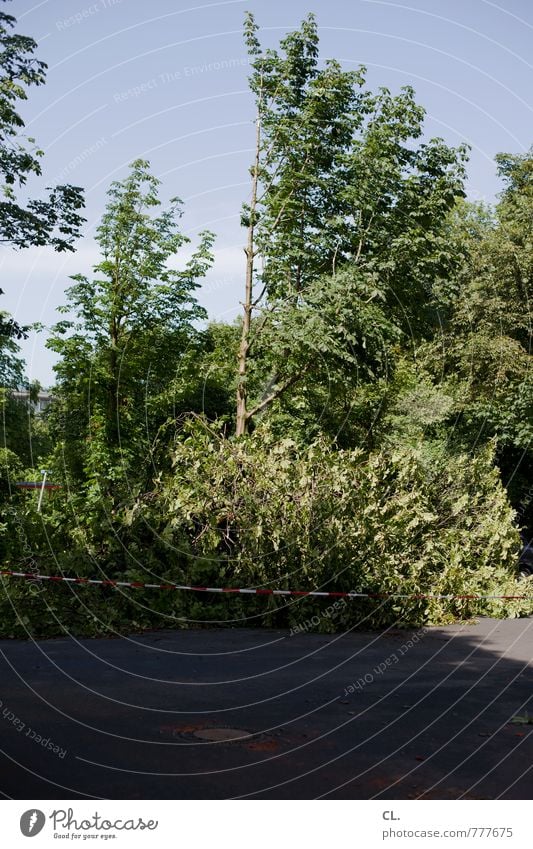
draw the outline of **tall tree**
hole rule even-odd
[[[150,439],[146,429],[169,410],[154,410],[155,400],[172,379],[181,357],[195,335],[193,322],[206,316],[192,295],[212,262],[210,248],[214,237],[208,232],[202,233],[198,247],[180,268],[176,268],[177,253],[191,241],[179,230],[180,200],[174,197],[163,212],[156,214],[160,181],[151,174],[147,161],[136,160],[125,180],[113,183],[108,193],[109,201],[97,232],[102,259],[94,268],[93,279],[81,274],[73,276],[74,284],[67,292],[67,304],[59,311],[74,314],[76,318],[58,323],[47,345],[62,356],[56,368],[58,379],[58,401],[55,414],[57,423],[67,414],[66,428],[67,440],[79,461],[99,464],[110,482],[119,451],[122,463],[131,458],[139,461],[140,446]],[[91,449],[80,459],[76,446],[83,433]],[[104,453],[96,460],[96,446]]]
[[[357,366],[356,350],[364,350],[370,329],[358,320],[365,304],[381,302],[403,330],[422,332],[424,315],[437,305],[455,261],[446,226],[447,213],[462,193],[464,149],[451,149],[438,139],[414,145],[422,134],[424,111],[415,103],[413,90],[406,88],[395,98],[384,88],[374,95],[364,89],[364,69],[346,73],[335,60],[319,65],[317,25],[312,14],[280,43],[279,51],[260,47],[255,19],[249,13],[245,21],[245,38],[251,61],[250,87],[256,98],[256,143],[250,202],[244,206],[242,221],[247,228],[245,296],[241,339],[238,356],[236,435],[245,434],[252,419],[313,370],[314,364],[328,355],[327,337],[337,338],[332,350],[335,360],[340,331],[348,343],[346,364],[352,372]],[[253,399],[255,361],[263,339],[286,338],[270,363],[269,390]],[[297,338],[306,339],[306,363],[294,356],[288,327],[301,327]],[[327,308],[334,325],[326,327],[317,312],[318,304],[332,299],[322,290],[328,287],[337,300]],[[331,280],[341,270],[350,270],[343,286]],[[347,325],[335,327],[335,314],[344,314]]]
[[[328,259],[317,243],[313,258],[309,249],[309,235],[326,231],[326,216],[333,214],[335,203],[334,179],[340,154],[350,137],[349,123],[356,75],[342,72],[336,62],[329,62],[324,70],[318,70],[318,35],[314,18],[311,14],[303,23],[300,30],[290,34],[280,43],[281,53],[273,50],[263,51],[257,37],[257,26],[252,15],[248,14],[245,20],[245,39],[252,63],[250,86],[256,98],[256,146],[252,177],[251,202],[243,209],[243,222],[248,228],[246,255],[246,280],[242,334],[238,358],[237,435],[243,434],[251,417],[247,404],[248,388],[248,360],[250,353],[253,310],[258,307],[268,290],[273,292],[279,284],[280,273],[290,291],[299,292],[313,273],[309,266],[327,267]],[[259,253],[264,264],[261,282],[263,292],[254,296],[255,260]]]
[[[318,35],[314,15],[309,15],[299,30],[289,34],[280,42],[280,51],[262,49],[257,36],[258,27],[250,12],[245,19],[245,39],[252,65],[250,87],[256,99],[256,136],[255,159],[252,169],[251,202],[244,206],[242,220],[248,231],[246,254],[246,280],[242,334],[238,360],[237,417],[237,436],[245,433],[253,414],[248,408],[248,361],[252,345],[251,338],[253,311],[260,308],[266,298],[297,298],[311,280],[333,267],[336,248],[332,225],[339,212],[342,160],[352,137],[354,109],[363,75],[359,72],[343,72],[336,61],[328,61],[323,69],[318,68]],[[259,254],[262,265],[261,275],[256,275],[256,258]],[[258,295],[253,288],[258,282],[260,291]]]

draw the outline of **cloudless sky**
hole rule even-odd
[[[239,308],[244,270],[244,235],[239,226],[240,204],[248,197],[253,138],[253,101],[247,89],[247,59],[241,35],[244,10],[255,12],[263,43],[273,45],[289,30],[296,28],[308,11],[316,12],[321,41],[321,58],[337,57],[347,69],[366,64],[370,88],[385,85],[395,93],[402,85],[411,84],[427,111],[427,137],[442,136],[453,146],[465,140],[472,146],[468,187],[470,198],[492,201],[500,188],[492,159],[498,151],[525,152],[533,142],[533,2],[526,0],[304,0],[233,0],[207,3],[196,0],[14,0],[3,7],[18,19],[17,32],[35,37],[39,44],[38,57],[49,64],[47,85],[29,90],[29,99],[21,109],[28,131],[45,151],[43,186],[67,182],[86,188],[87,223],[74,255],[58,254],[46,249],[0,251],[0,308],[10,311],[20,323],[54,324],[71,273],[89,273],[98,256],[93,237],[111,180],[124,178],[131,160],[146,157],[162,183],[163,198],[179,195],[185,203],[183,227],[191,237],[205,226],[217,233],[215,264],[198,296],[213,318],[232,320]],[[47,385],[53,382],[54,355],[44,348],[46,332],[33,335],[22,345],[29,376]]]

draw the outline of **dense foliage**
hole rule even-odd
[[[517,582],[519,530],[533,532],[533,398],[530,300],[533,294],[533,153],[497,156],[503,191],[495,208],[469,204],[464,198],[465,149],[424,137],[424,112],[411,89],[368,91],[364,69],[348,73],[334,60],[320,64],[317,26],[311,15],[275,49],[263,49],[253,17],[247,15],[244,32],[251,63],[250,86],[256,101],[256,144],[250,201],[243,209],[242,222],[247,234],[243,317],[236,324],[208,323],[194,296],[212,261],[212,233],[200,233],[195,250],[179,228],[180,201],[161,202],[164,190],[144,160],[135,160],[125,178],[112,184],[97,237],[101,255],[95,268],[75,276],[47,345],[59,355],[51,411],[39,418],[12,394],[24,382],[14,323],[5,316],[0,341],[3,429],[0,457],[0,554],[4,568],[137,582],[367,592],[375,598],[351,600],[331,614],[327,600],[292,597],[216,595],[1,579],[1,635],[110,634],[125,630],[213,623],[274,625],[295,628],[311,619],[320,630],[448,622],[480,615],[513,616],[533,613],[533,578]],[[5,55],[6,67],[40,83],[42,66],[26,66],[35,45],[14,40]],[[16,487],[17,480],[38,480],[40,468],[61,488],[46,496],[39,513],[37,493]],[[22,94],[8,87],[2,120],[8,134],[17,124],[7,106]],[[20,237],[39,244],[44,232],[27,220]],[[523,599],[445,597],[474,596],[526,596]]]
[[[47,65],[33,56],[37,46],[33,38],[11,32],[17,20],[0,10],[0,175],[3,199],[0,203],[0,241],[21,248],[36,245],[51,245],[58,251],[71,250],[83,220],[79,211],[83,205],[83,194],[81,188],[68,185],[61,185],[48,190],[49,194],[47,198],[27,199],[23,205],[17,199],[14,188],[25,186],[30,175],[41,175],[40,159],[44,152],[37,148],[34,139],[21,135],[25,124],[17,110],[19,102],[27,99],[26,87],[45,83]]]
[[[93,268],[94,278],[76,274],[73,285],[67,292],[67,305],[60,310],[73,316],[55,325],[47,345],[62,356],[57,369],[58,384],[55,408],[50,423],[56,443],[61,443],[63,459],[72,482],[79,486],[89,479],[104,494],[116,493],[129,468],[142,463],[149,467],[152,440],[173,410],[167,388],[181,370],[186,350],[200,345],[193,323],[206,315],[194,301],[193,292],[211,264],[212,233],[202,233],[198,247],[180,270],[168,264],[190,240],[179,231],[180,201],[175,197],[164,211],[157,214],[159,181],[150,173],[147,161],[135,161],[126,180],[111,185],[108,205],[96,235],[103,259]]]
[[[20,250],[34,246],[52,246],[57,252],[73,250],[84,219],[81,214],[84,203],[82,189],[67,184],[45,189],[47,193],[35,198],[28,197],[32,178],[41,176],[41,159],[44,152],[37,147],[34,139],[24,135],[24,121],[18,110],[27,97],[27,88],[45,84],[47,64],[34,56],[37,45],[34,39],[14,32],[16,19],[0,9],[0,245],[8,245]],[[24,384],[24,367],[19,357],[17,341],[26,336],[28,328],[22,326],[4,311],[0,311],[0,405],[4,446],[18,453],[28,466],[34,459],[32,445],[33,416],[28,413],[28,406],[17,401],[11,392]],[[41,433],[33,441],[37,452],[45,447],[46,440]],[[34,394],[39,387],[31,387]]]
[[[374,94],[365,88],[365,69],[347,73],[332,59],[319,69],[318,34],[313,14],[300,27],[281,41],[279,51],[260,47],[254,17],[247,15],[245,33],[252,71],[249,82],[256,99],[256,152],[252,170],[251,202],[244,206],[242,220],[248,231],[246,281],[238,370],[236,430],[238,436],[248,431],[256,415],[296,384],[314,379],[315,364],[339,369],[338,347],[327,344],[321,323],[312,320],[306,307],[311,296],[317,316],[322,298],[335,311],[351,345],[363,350],[373,321],[356,322],[362,288],[366,300],[372,300],[378,331],[385,320],[375,311],[378,303],[402,332],[416,340],[433,331],[439,321],[438,310],[448,306],[453,287],[452,279],[463,253],[448,224],[448,213],[462,195],[466,147],[451,148],[440,138],[421,141],[425,112],[415,101],[413,88],[405,87],[395,97],[384,87]],[[292,346],[282,336],[276,346],[270,343],[280,324],[286,327],[305,338],[306,357],[303,362],[290,356]],[[253,378],[269,364],[268,392]],[[353,359],[344,363],[343,378],[349,380],[354,371]],[[340,268],[345,271],[341,282],[335,279]]]
[[[367,455],[360,449],[335,451],[325,438],[303,447],[291,439],[275,439],[267,427],[257,429],[248,441],[232,441],[201,419],[186,423],[173,450],[171,471],[161,476],[154,490],[138,497],[118,513],[100,499],[89,522],[83,514],[64,516],[85,504],[74,493],[49,506],[41,528],[32,525],[36,517],[28,510],[19,534],[43,536],[38,567],[47,571],[59,568],[87,577],[101,569],[106,576],[133,581],[163,581],[208,586],[251,586],[392,593],[443,595],[516,595],[513,565],[519,545],[510,507],[493,462],[490,445],[474,459],[469,455],[442,456],[429,466],[416,450],[407,447]],[[131,625],[179,624],[223,621],[253,623],[264,613],[271,624],[295,626],[304,615],[319,615],[328,603],[285,599],[217,598],[184,594],[169,598],[167,593],[110,590],[113,604],[104,605],[98,593],[85,594],[85,589],[62,587],[32,597],[36,587],[18,586],[8,602],[20,604],[32,629],[55,632],[58,617],[66,628],[93,633],[112,631],[129,615]],[[404,624],[440,623],[477,614],[512,615],[529,610],[524,602],[383,599],[352,601],[344,609],[337,625],[377,627],[399,620]],[[79,622],[75,599],[83,600],[88,616]],[[104,532],[93,523],[98,512]],[[33,599],[29,609],[23,598]]]

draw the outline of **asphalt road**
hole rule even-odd
[[[476,624],[378,634],[361,633],[326,636],[251,629],[167,631],[107,640],[61,639],[37,642],[0,641],[0,791],[10,799],[112,798],[141,799],[298,798],[411,799],[531,799],[533,795],[533,726],[526,719],[533,716],[533,618],[501,621],[485,619]]]

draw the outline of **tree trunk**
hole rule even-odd
[[[118,446],[118,425],[117,421],[118,413],[118,370],[117,347],[117,337],[114,327],[110,335],[109,366],[110,375],[108,387],[108,397],[107,432],[109,444],[113,447]]]
[[[255,249],[255,218],[256,212],[259,174],[261,127],[260,111],[258,110],[256,122],[256,145],[249,219],[247,245],[244,250],[246,258],[245,297],[243,308],[243,324],[238,356],[238,375],[236,421],[236,435],[241,436],[247,434],[249,418],[247,407],[247,391],[246,382],[247,378],[248,352],[250,341],[250,333],[252,316],[253,284]]]

